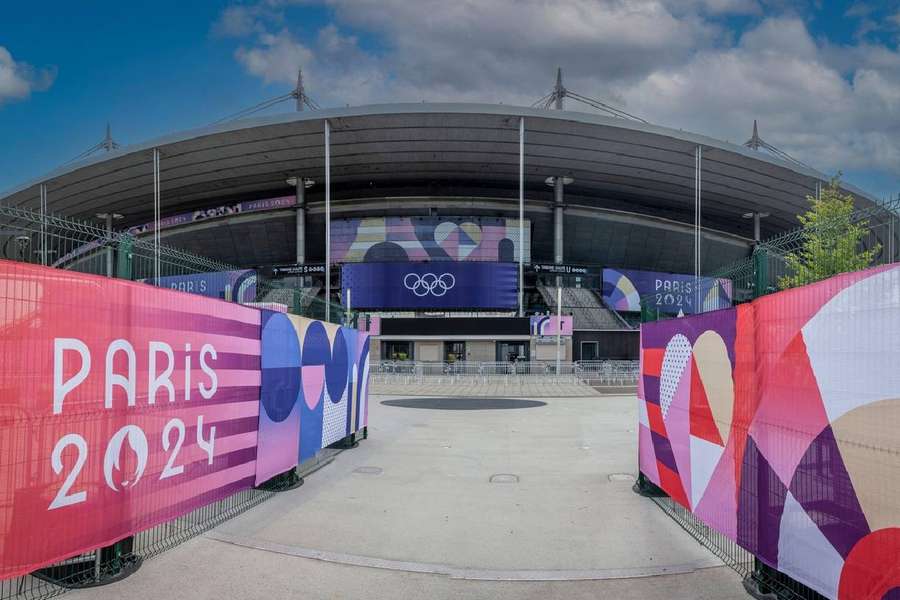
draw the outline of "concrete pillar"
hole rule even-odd
[[[305,264],[305,252],[306,248],[305,243],[306,216],[305,197],[305,182],[303,178],[298,176],[296,179],[295,194],[296,192],[296,252],[295,263],[300,264]]]
[[[564,216],[563,212],[564,194],[564,178],[555,176],[554,181],[554,259],[556,264],[561,264],[564,260]]]

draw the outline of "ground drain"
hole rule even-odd
[[[356,473],[370,475],[379,475],[383,473],[383,469],[379,467],[371,466],[363,466],[357,468],[352,472]]]
[[[625,481],[632,482],[636,479],[635,475],[628,473],[612,473],[607,476],[609,481],[613,482],[618,481]]]
[[[490,483],[503,483],[501,484],[518,483],[520,478],[514,474],[494,474],[489,478]]]

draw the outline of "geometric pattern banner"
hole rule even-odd
[[[530,316],[530,325],[531,335],[540,336],[549,336],[554,335],[571,336],[573,333],[573,316],[543,315]]]
[[[766,563],[829,598],[844,600],[896,598],[900,592],[900,451],[900,343],[900,267],[890,265],[838,276],[814,284],[769,295],[732,309],[643,324],[641,333],[639,401],[639,464],[642,473],[703,522],[738,543]]]
[[[524,244],[519,245],[519,220],[511,218],[434,216],[430,217],[381,217],[335,220],[331,221],[331,245],[332,259],[336,262],[399,262],[466,261],[515,262],[519,259],[519,247],[525,248],[524,262],[530,262],[530,220],[523,221]]]
[[[705,277],[696,278],[692,275],[684,275],[647,271],[603,268],[602,299],[613,309],[622,312],[640,312],[642,299],[646,306],[665,314],[682,315],[699,313],[731,307],[732,283],[730,279]]]
[[[367,425],[368,373],[368,335],[349,328],[297,316],[264,310],[262,314],[262,367],[259,432],[256,478],[257,485],[315,455],[317,451],[359,430]]]

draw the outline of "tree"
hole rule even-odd
[[[861,244],[868,231],[868,220],[854,220],[855,207],[852,195],[841,192],[839,177],[835,177],[821,192],[819,198],[807,197],[812,207],[805,214],[797,216],[802,226],[800,248],[785,255],[788,275],[779,278],[779,288],[784,289],[809,284],[841,273],[861,270],[871,265],[881,248],[880,242],[867,249]]]

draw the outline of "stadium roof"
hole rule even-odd
[[[332,195],[336,201],[380,197],[465,196],[518,198],[518,117],[526,118],[526,198],[551,202],[552,190],[543,183],[548,176],[567,175],[575,179],[566,189],[566,203],[655,215],[689,223],[693,221],[695,147],[703,147],[702,198],[704,225],[734,232],[745,212],[760,211],[772,214],[764,223],[764,234],[796,226],[796,216],[808,207],[804,196],[814,194],[816,181],[828,181],[827,175],[743,147],[696,134],[594,114],[483,104],[421,104],[377,105],[294,113],[236,121],[177,133],[66,165],[0,196],[0,202],[29,207],[39,206],[38,183],[47,183],[49,210],[72,216],[88,217],[112,210],[125,214],[129,224],[150,220],[153,212],[152,148],[160,148],[162,213],[170,214],[232,199],[239,200],[291,193],[285,179],[297,175],[324,181],[324,119],[331,121]],[[872,196],[846,185],[862,206],[874,202]],[[322,185],[310,189],[309,202],[317,202],[322,196]]]

